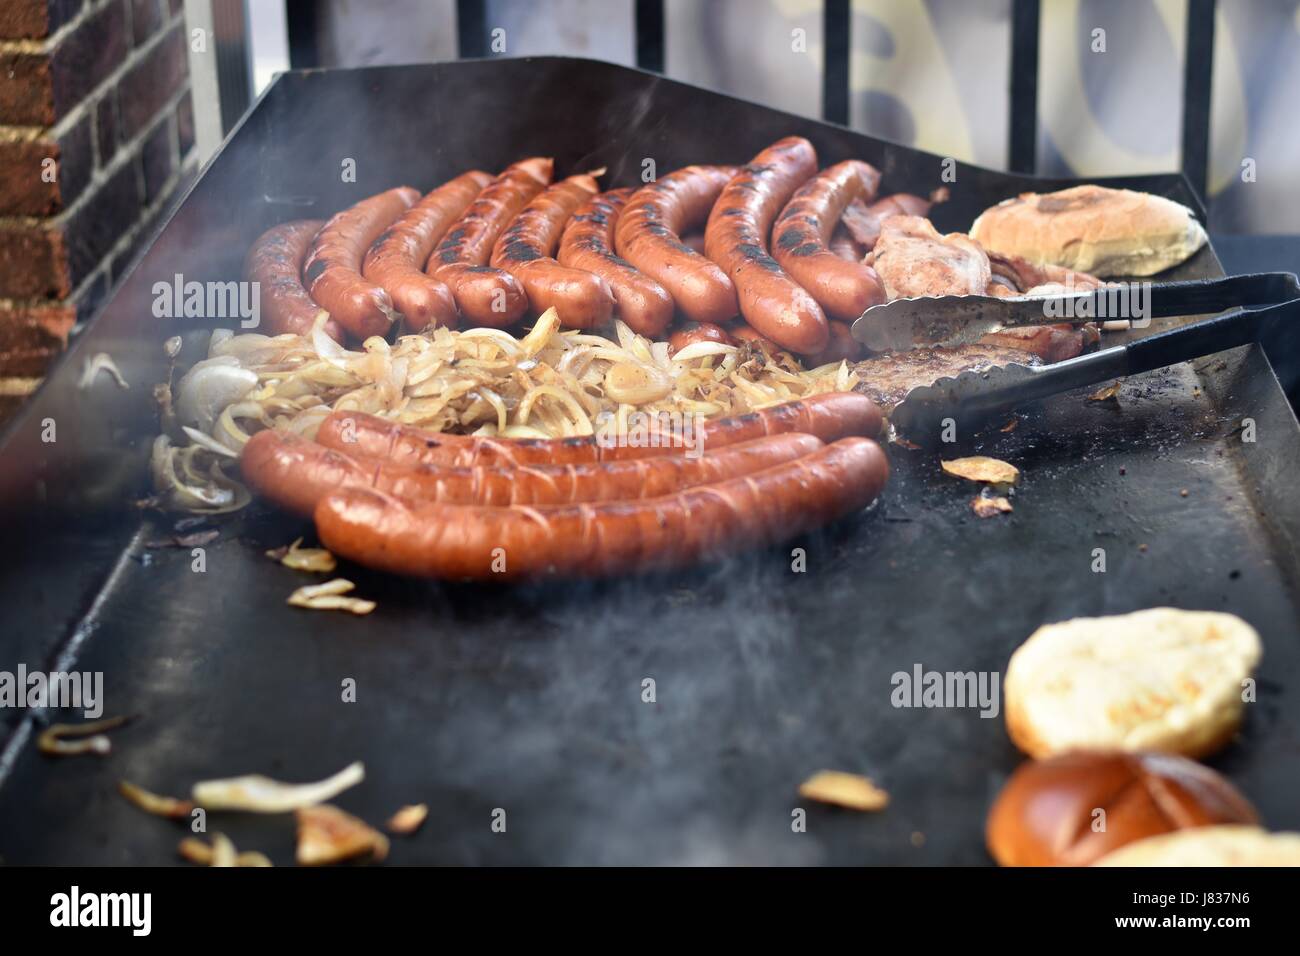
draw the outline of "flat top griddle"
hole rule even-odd
[[[1022,469],[1013,515],[981,521],[968,508],[977,487],[941,474],[936,453],[890,446],[893,480],[870,511],[789,545],[679,574],[581,584],[553,582],[507,588],[419,582],[341,568],[380,608],[367,619],[292,609],[283,601],[307,577],[272,564],[262,553],[311,529],[260,504],[224,522],[198,573],[188,550],[146,548],[172,521],[131,506],[146,489],[145,457],[156,427],[148,387],[163,377],[162,339],[186,331],[188,359],[199,355],[201,331],[151,318],[150,289],[157,280],[235,278],[244,250],[263,227],[288,218],[322,214],[400,181],[425,189],[467,167],[497,168],[526,154],[555,154],[560,171],[609,165],[612,184],[635,183],[645,157],[663,172],[690,162],[739,162],[783,134],[810,136],[826,164],[856,155],[882,167],[886,189],[925,192],[937,185],[940,158],[635,71],[588,61],[546,58],[284,75],[260,101],[118,293],[5,435],[0,497],[8,534],[0,580],[0,666],[103,671],[107,713],[142,715],[115,735],[112,756],[52,759],[36,753],[33,725],[78,714],[2,712],[7,743],[0,755],[0,855],[6,863],[169,864],[185,829],[132,808],[115,792],[118,779],[182,796],[194,780],[252,772],[306,782],[364,759],[368,780],[335,802],[377,824],[404,803],[429,803],[430,819],[416,836],[394,840],[393,863],[681,863],[988,864],[981,833],[988,803],[1020,759],[997,720],[971,709],[904,709],[891,706],[892,674],[924,670],[1002,672],[1013,649],[1043,622],[1164,605],[1236,612],[1261,631],[1266,652],[1241,738],[1211,762],[1253,799],[1271,828],[1300,829],[1299,511],[1291,485],[1300,463],[1300,430],[1259,348],[1242,349],[1128,380],[1117,404],[1066,394],[1025,409],[1014,431],[964,435],[944,455],[987,453]],[[862,816],[798,798],[797,784],[822,767],[867,773],[893,795],[886,812]],[[936,209],[939,228],[962,228],[985,206],[1027,188],[1061,186],[959,165],[951,203]],[[287,865],[293,854],[292,818],[210,813],[208,826]],[[109,351],[133,387],[76,386],[85,359]],[[1179,176],[1123,181],[1196,205]],[[1174,273],[1179,278],[1220,274],[1209,249]],[[339,182],[339,163],[357,159],[358,184]],[[807,809],[807,832],[792,831],[792,810]],[[1093,573],[1094,548],[1105,548],[1107,572]],[[356,680],[356,703],[341,701],[344,679]],[[492,831],[494,809],[506,810],[506,833]],[[792,571],[793,548],[805,549],[806,571]],[[1258,441],[1243,443],[1240,426],[1249,416]],[[46,420],[57,422],[57,441],[40,441]],[[644,680],[654,679],[655,702],[643,701]]]

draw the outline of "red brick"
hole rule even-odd
[[[76,308],[70,303],[0,308],[0,376],[40,376],[52,360],[66,348],[68,336],[77,318]]]
[[[163,0],[131,0],[132,33],[135,46],[140,46],[159,29],[164,20],[164,13],[162,7]]]
[[[85,18],[50,50],[42,52],[11,52],[0,54],[0,124],[50,126],[66,115],[121,63],[127,51],[125,0],[115,0],[99,11]]]
[[[36,140],[0,143],[0,215],[45,217],[55,214],[73,203],[86,187],[93,173],[91,115],[87,113],[55,141],[46,135]],[[45,181],[45,163],[49,158],[55,161],[55,180],[50,182]]]
[[[49,57],[45,54],[9,52],[0,54],[0,124],[49,126],[54,124],[56,115]]]
[[[73,18],[83,5],[83,0],[4,0],[0,5],[0,39],[40,39],[48,36]]]
[[[13,226],[0,229],[0,297],[19,299],[64,298],[70,293],[72,287],[61,231],[43,226]]]
[[[122,140],[128,140],[148,126],[163,106],[182,86],[187,73],[187,64],[182,25],[176,24],[118,83],[118,103]]]

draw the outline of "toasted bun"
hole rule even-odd
[[[990,854],[1002,866],[1084,866],[1120,847],[1151,836],[1186,828],[1228,823],[1253,824],[1259,820],[1254,808],[1223,776],[1193,761],[1169,754],[1077,751],[1038,761],[1027,761],[1013,773],[991,808],[986,825],[986,841]]]
[[[1107,855],[1093,864],[1099,866],[1168,866],[1172,867],[1277,866],[1300,866],[1300,833],[1270,833],[1254,826],[1224,825],[1193,829],[1152,837],[1130,844]]]
[[[1115,617],[1072,620],[1041,627],[1012,656],[1005,677],[1004,694],[1007,729],[1015,745],[1034,758],[1076,749],[1155,750],[1199,757],[1216,751],[1229,741],[1239,725],[1242,711],[1242,681],[1251,674],[1262,652],[1258,635],[1246,622],[1230,614],[1157,608]]]
[[[1023,257],[1036,264],[1056,265],[1098,276],[1150,276],[1185,261],[1206,243],[1206,232],[1189,208],[1166,198],[1146,193],[1086,185],[1047,194],[1026,193],[986,210],[971,226],[970,236],[990,252]]]

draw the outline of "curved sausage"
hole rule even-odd
[[[564,230],[559,247],[558,260],[561,265],[590,272],[605,280],[612,289],[620,318],[637,334],[659,340],[673,317],[674,301],[664,288],[614,252],[614,234],[621,210],[635,190],[624,188],[609,191],[591,198],[575,212]]]
[[[832,320],[829,324],[829,338],[827,348],[817,355],[806,358],[803,364],[808,368],[816,368],[821,366],[844,361],[854,362],[861,356],[861,345],[853,338],[850,323]]]
[[[367,490],[346,490],[325,496],[314,512],[318,535],[330,551],[369,567],[403,574],[446,579],[515,580],[550,574],[584,577],[630,574],[680,567],[783,541],[813,530],[862,509],[878,496],[890,471],[884,451],[871,439],[847,438],[797,459],[743,476],[645,500],[532,507],[477,507],[406,501]]]
[[[508,273],[487,265],[494,245],[501,233],[527,203],[550,182],[554,163],[548,158],[533,158],[511,165],[488,185],[450,228],[435,249],[426,267],[427,272],[450,288],[461,314],[470,321],[479,325],[505,328],[523,317],[528,308],[528,298],[519,282]]]
[[[769,435],[797,432],[813,435],[827,443],[851,435],[875,436],[880,432],[882,417],[876,405],[865,396],[851,391],[821,394],[734,417],[704,421],[698,433],[647,432],[631,435],[621,445],[617,436],[602,435],[555,439],[508,439],[447,434],[400,424],[356,411],[335,411],[318,427],[316,442],[354,456],[383,459],[409,465],[422,464],[467,467],[482,465],[577,464],[697,453]]]
[[[310,516],[317,503],[331,492],[345,488],[369,488],[403,498],[452,504],[490,506],[544,505],[651,498],[753,472],[806,455],[822,447],[823,443],[813,435],[780,434],[734,445],[700,457],[669,456],[596,464],[540,465],[513,467],[476,467],[404,466],[380,460],[354,458],[291,433],[268,430],[257,433],[244,447],[240,467],[251,488],[292,512]]]
[[[809,141],[800,137],[786,137],[761,152],[726,185],[712,211],[705,231],[707,256],[724,268],[735,285],[742,315],[758,332],[782,347],[799,354],[816,354],[826,347],[828,332],[826,316],[814,298],[785,273],[768,251],[767,238],[772,222],[797,188],[817,171],[817,154]]]
[[[827,248],[831,235],[850,201],[873,197],[881,175],[866,162],[849,160],[828,168],[799,187],[777,218],[772,234],[772,253],[781,267],[814,298],[830,317],[845,320],[857,319],[868,307],[885,301],[884,287],[873,269],[863,264],[846,262]]]
[[[670,355],[674,354],[689,345],[701,342],[713,342],[730,345],[736,345],[737,341],[728,331],[721,326],[711,323],[690,323],[685,326],[674,331],[669,339],[669,351]]]
[[[492,251],[491,266],[509,272],[523,286],[534,315],[555,307],[562,326],[573,328],[591,328],[605,325],[611,320],[614,304],[613,291],[604,279],[588,271],[562,266],[554,257],[565,225],[578,208],[600,191],[596,179],[588,174],[579,174],[551,186],[533,198],[514,219],[498,239]]]
[[[362,266],[362,275],[388,292],[395,309],[402,314],[407,328],[417,332],[432,325],[454,326],[458,320],[454,298],[445,284],[426,275],[423,268],[436,244],[456,219],[460,217],[492,178],[488,173],[472,171],[455,178],[427,194],[377,238],[366,253]]]
[[[264,319],[265,329],[273,335],[289,333],[300,335],[310,334],[321,307],[312,300],[302,282],[302,267],[312,241],[324,223],[319,220],[299,220],[281,224],[266,231],[254,242],[246,258],[244,271],[248,281],[258,283],[260,299],[260,316]],[[325,322],[324,331],[333,339],[342,342],[346,336],[342,326],[332,318]]]
[[[363,340],[373,335],[386,336],[393,322],[392,302],[387,292],[361,275],[362,257],[380,234],[420,198],[418,191],[408,187],[398,187],[368,198],[337,214],[322,227],[312,245],[304,266],[304,282],[312,298],[352,335]]]
[[[637,269],[657,282],[670,294],[678,310],[694,321],[717,323],[726,321],[737,315],[738,307],[734,285],[723,269],[682,242],[681,234],[705,222],[718,196],[738,170],[729,166],[690,166],[671,173],[640,189],[629,199],[620,216],[615,235],[616,252]]]

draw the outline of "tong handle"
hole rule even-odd
[[[1139,373],[1216,353],[1258,340],[1266,324],[1284,317],[1300,322],[1300,296],[1280,303],[1237,309],[1215,317],[1155,334],[1127,344],[1124,348],[1126,374]],[[1239,278],[1250,279],[1265,278],[1269,276],[1247,276]],[[1287,276],[1294,283],[1295,277],[1287,274],[1275,274]]]
[[[1241,306],[1262,306],[1278,304],[1300,298],[1300,283],[1293,273],[1274,272],[1240,275],[1211,280],[1188,280],[1171,282],[1153,283],[1149,286],[1149,307],[1152,317],[1184,316],[1219,312]],[[1104,296],[1106,291],[1104,286],[1093,294]]]

